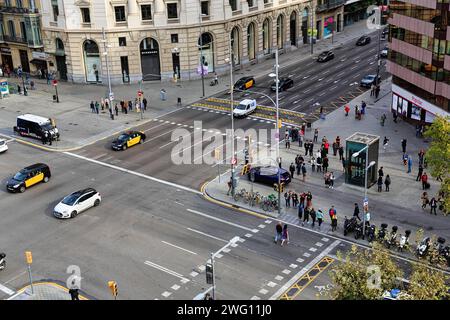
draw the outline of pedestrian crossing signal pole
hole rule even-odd
[[[34,294],[34,290],[32,276],[31,272],[32,256],[32,252],[30,251],[26,251],[25,254],[26,260],[28,267],[29,280],[30,280],[31,293]]]
[[[117,300],[118,293],[118,289],[117,284],[115,281],[108,281],[108,285],[111,291],[113,296],[114,296],[114,300]]]

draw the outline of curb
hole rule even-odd
[[[55,282],[47,281],[39,281],[33,283],[33,286],[47,285],[56,287],[68,293],[69,291],[69,289]],[[30,286],[31,285],[28,285],[18,290],[14,295],[7,299],[8,300],[14,300],[14,298],[24,293]],[[80,301],[81,300],[91,300],[91,299],[85,296],[86,295],[79,294]]]

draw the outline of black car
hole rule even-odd
[[[38,163],[27,167],[21,170],[8,180],[6,186],[8,191],[12,192],[16,192],[18,191],[22,193],[28,188],[32,186],[41,182],[47,183],[51,177],[51,173],[49,168],[46,164]]]
[[[243,77],[236,81],[236,82],[234,85],[234,89],[241,90],[245,90],[250,88],[254,86],[255,85],[255,81],[254,77],[250,76],[246,77]]]
[[[250,171],[248,174],[249,180],[253,171],[255,180],[253,181],[272,186],[276,183],[278,183],[278,168],[280,171],[280,181],[286,185],[291,182],[291,178],[289,173],[286,169],[279,168],[276,166],[258,166],[250,169]]]
[[[371,42],[371,38],[369,36],[365,35],[361,37],[357,40],[356,45],[359,46],[363,46],[369,44]]]
[[[386,28],[382,31],[381,36],[381,40],[385,40],[389,33],[389,29],[387,28]]]
[[[317,59],[318,62],[325,62],[330,60],[334,58],[334,53],[331,51],[325,51],[321,53],[320,53]]]
[[[137,131],[130,131],[120,135],[119,137],[112,142],[112,149],[117,150],[125,150],[130,147],[135,145],[144,143],[146,136],[143,132]]]
[[[293,87],[294,83],[293,79],[286,77],[284,77],[279,79],[279,86],[278,90],[281,91],[285,90],[289,88]],[[272,85],[271,84],[271,89],[272,91],[276,91],[276,86],[275,81],[276,83],[275,79]]]

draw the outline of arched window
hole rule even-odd
[[[97,83],[101,81],[101,62],[100,58],[99,49],[97,43],[91,40],[87,40],[83,43],[84,59],[85,69],[86,81],[89,82],[97,82]]]
[[[240,63],[240,40],[239,33],[240,35],[239,29],[238,27],[234,27],[231,32],[231,47],[233,58],[233,64],[235,65],[239,65]]]
[[[284,16],[280,14],[277,19],[277,45],[278,49],[282,49],[284,45]]]
[[[255,25],[253,22],[249,24],[247,28],[247,41],[248,59],[251,60],[255,59],[256,57],[256,52],[255,47],[256,49],[255,36]]]
[[[266,54],[270,53],[270,48],[271,44],[270,40],[271,36],[270,31],[270,22],[268,18],[266,18],[263,23],[262,29],[263,41],[263,52]]]
[[[203,66],[207,66],[208,68],[208,72],[214,72],[214,44],[212,35],[208,32],[204,32],[198,40],[199,52],[200,65],[203,61]]]

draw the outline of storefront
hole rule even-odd
[[[49,56],[47,53],[43,52],[36,51],[32,51],[32,60],[29,62],[35,66],[36,70],[39,70],[43,73],[41,74],[46,74],[48,68],[47,63],[48,59],[49,61]]]
[[[405,119],[420,123],[432,123],[436,115],[448,116],[449,113],[417,96],[410,92],[392,83],[392,102],[391,106],[392,112],[397,112],[398,115]]]
[[[2,47],[0,48],[1,58],[1,62],[4,68],[8,67],[11,73],[13,70],[13,62],[10,48]]]

